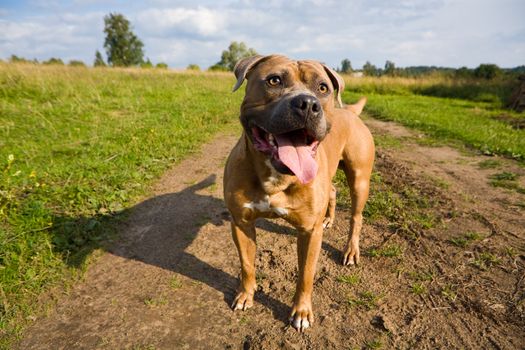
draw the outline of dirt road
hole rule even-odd
[[[525,174],[525,170],[511,161],[502,159],[496,169],[481,169],[479,163],[488,157],[464,154],[449,147],[428,147],[419,145],[417,134],[393,124],[368,119],[368,123],[379,142],[376,170],[381,180],[375,186],[377,203],[385,202],[383,208],[396,208],[396,212],[376,213],[366,223],[360,244],[364,255],[359,267],[342,267],[339,262],[348,227],[347,212],[344,205],[339,208],[334,227],[326,231],[315,284],[313,300],[317,323],[303,335],[286,325],[297,274],[294,231],[282,221],[261,221],[258,226],[257,278],[259,287],[253,308],[245,312],[233,312],[228,308],[236,290],[239,263],[231,237],[227,212],[222,201],[222,170],[225,159],[236,139],[231,136],[218,137],[198,154],[167,172],[154,188],[153,195],[135,206],[122,228],[118,243],[89,267],[84,279],[58,301],[55,310],[34,322],[18,345],[18,349],[275,349],[412,348],[517,349],[525,347],[525,195],[489,185],[488,176],[503,171]]]

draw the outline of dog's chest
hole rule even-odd
[[[283,217],[287,216],[292,208],[288,202],[288,199],[284,193],[276,193],[278,194],[268,195],[268,194],[261,196],[261,198],[245,203],[244,203],[243,207],[254,211],[257,216],[270,217],[278,216],[279,217]]]

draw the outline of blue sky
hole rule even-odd
[[[221,52],[234,40],[243,41],[263,54],[280,53],[299,59],[317,59],[337,68],[343,58],[349,58],[355,68],[360,68],[367,60],[382,67],[387,59],[395,62],[397,66],[432,65],[455,67],[465,66],[474,67],[482,63],[495,63],[503,67],[511,67],[525,64],[525,0],[353,0],[345,1],[323,0],[287,0],[176,1],[156,0],[135,2],[114,0],[75,0],[71,1],[51,0],[0,0],[0,58],[5,59],[12,54],[42,60],[58,56],[65,61],[80,59],[91,65],[96,49],[103,51],[103,17],[110,12],[121,12],[131,21],[135,33],[145,43],[145,53],[154,63],[164,61],[174,68],[183,68],[192,62],[206,68],[219,60]]]

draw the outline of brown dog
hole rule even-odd
[[[240,116],[244,132],[228,158],[224,175],[224,198],[232,217],[232,234],[239,254],[241,265],[241,276],[240,287],[232,305],[233,310],[244,310],[252,306],[256,289],[255,270],[256,239],[255,220],[260,217],[271,218],[282,217],[298,229],[298,279],[290,320],[294,328],[301,331],[309,327],[314,321],[311,300],[315,270],[321,246],[323,229],[332,225],[334,219],[336,194],[331,181],[340,165],[344,169],[351,192],[352,206],[351,227],[343,258],[343,265],[359,263],[359,236],[362,225],[362,212],[368,197],[370,177],[374,159],[374,144],[370,132],[358,116],[367,100],[362,98],[357,104],[344,108],[335,108],[335,99],[342,107],[340,95],[344,88],[344,80],[332,70],[316,61],[295,61],[279,55],[249,57],[239,61],[234,69],[237,81],[233,91],[237,90],[246,78],[248,82]]]

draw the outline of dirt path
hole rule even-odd
[[[417,224],[423,227],[416,237],[402,233],[415,231],[396,226],[384,219],[369,220],[365,226],[361,247],[365,254],[359,267],[343,267],[338,263],[348,227],[347,212],[340,208],[334,228],[326,231],[314,291],[315,327],[302,335],[286,325],[295,285],[296,269],[295,235],[283,221],[259,222],[257,264],[259,289],[254,307],[244,313],[233,313],[228,307],[236,289],[239,263],[230,235],[228,216],[222,201],[222,170],[225,158],[236,140],[233,136],[220,137],[204,147],[202,152],[172,169],[155,185],[154,195],[135,206],[122,230],[120,242],[88,269],[84,280],[58,302],[55,310],[32,324],[18,345],[19,349],[177,349],[212,348],[253,349],[406,348],[481,348],[516,349],[525,347],[525,224],[524,195],[490,186],[486,177],[498,170],[480,170],[478,164],[484,157],[465,155],[448,147],[431,148],[419,146],[414,140],[418,135],[393,124],[367,120],[375,135],[388,134],[402,140],[401,147],[380,147],[376,167],[388,189],[415,189],[436,221],[433,225]],[[501,169],[524,174],[524,170],[503,159]],[[409,208],[398,216],[411,215]]]

